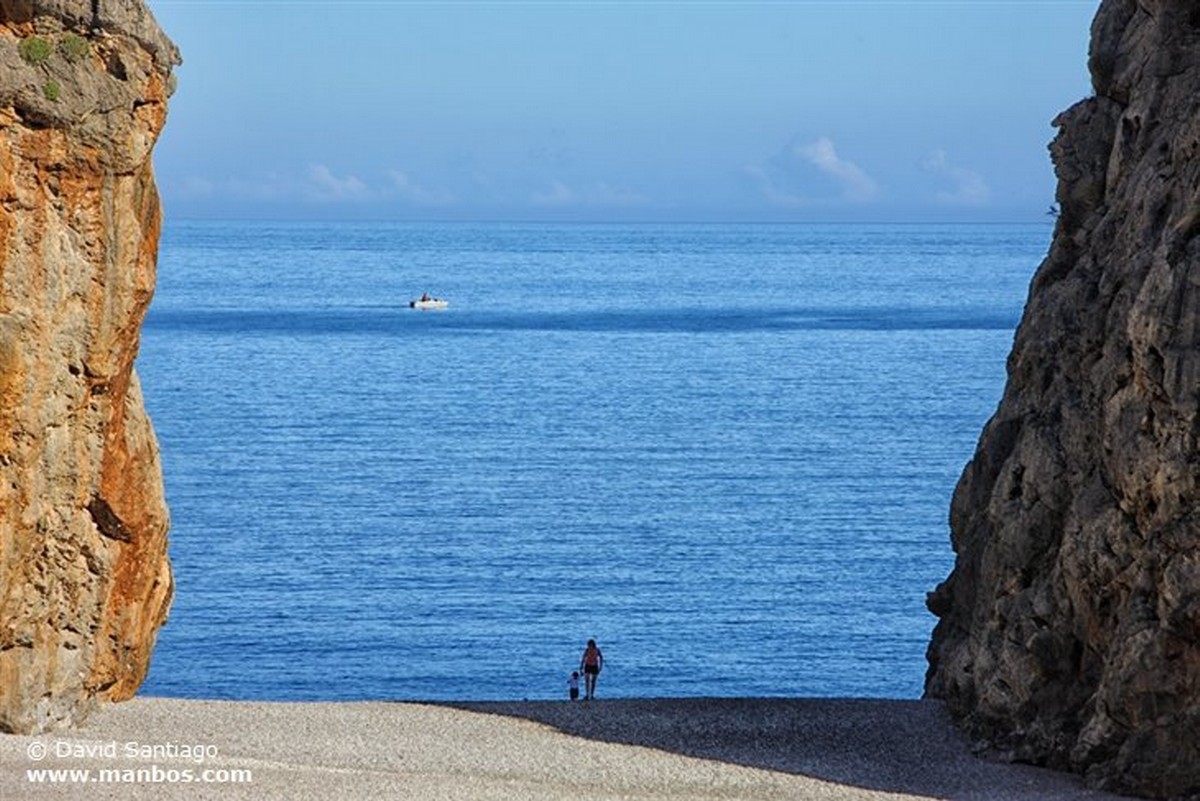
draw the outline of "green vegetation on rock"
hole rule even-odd
[[[53,46],[48,40],[40,36],[30,36],[20,42],[18,49],[21,58],[28,63],[36,65],[44,63],[53,53]]]
[[[43,87],[43,93],[46,98],[51,101],[57,101],[61,94],[61,85],[56,81],[51,79],[46,81]]]
[[[68,62],[73,64],[78,62],[85,58],[90,51],[90,44],[85,38],[73,33],[68,33],[59,41],[58,48],[62,55]]]

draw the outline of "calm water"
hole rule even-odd
[[[933,622],[922,600],[952,565],[946,520],[951,490],[1001,392],[1005,359],[1031,274],[1047,248],[1050,226],[615,226],[171,223],[163,235],[158,293],[146,325],[139,367],[164,457],[178,595],[143,692],[161,695],[275,699],[560,697],[586,637],[596,637],[608,658],[601,695],[833,695],[915,697],[921,692],[925,647]],[[405,302],[425,290],[451,299],[446,312],[411,312]]]

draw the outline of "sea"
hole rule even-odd
[[[1049,224],[936,225],[674,224],[417,224],[168,220],[162,236],[157,291],[143,330],[138,369],[162,453],[177,593],[142,694],[191,698],[464,700],[562,698],[587,639],[596,639],[606,658],[597,693],[602,697],[791,696],[920,697],[933,619],[923,601],[954,565],[947,516],[954,487],[1003,391],[1006,359],[1032,274],[1050,243]],[[408,302],[426,292],[449,301],[445,311],[413,311]]]

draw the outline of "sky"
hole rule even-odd
[[[184,54],[166,128],[155,151],[155,165],[167,215],[182,219],[213,218],[520,221],[1010,222],[1043,220],[1055,194],[1048,149],[1056,114],[1092,93],[1086,67],[1089,25],[1099,0],[851,0],[570,2],[407,2],[396,0],[148,0],[151,11]]]

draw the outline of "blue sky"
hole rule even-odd
[[[334,0],[149,0],[150,8],[184,53],[178,89],[154,160],[167,213],[176,217],[440,220],[727,221],[1015,221],[1042,219],[1053,198],[1054,177],[1046,150],[1054,115],[1091,92],[1086,69],[1088,30],[1097,0],[686,2],[422,2]]]

